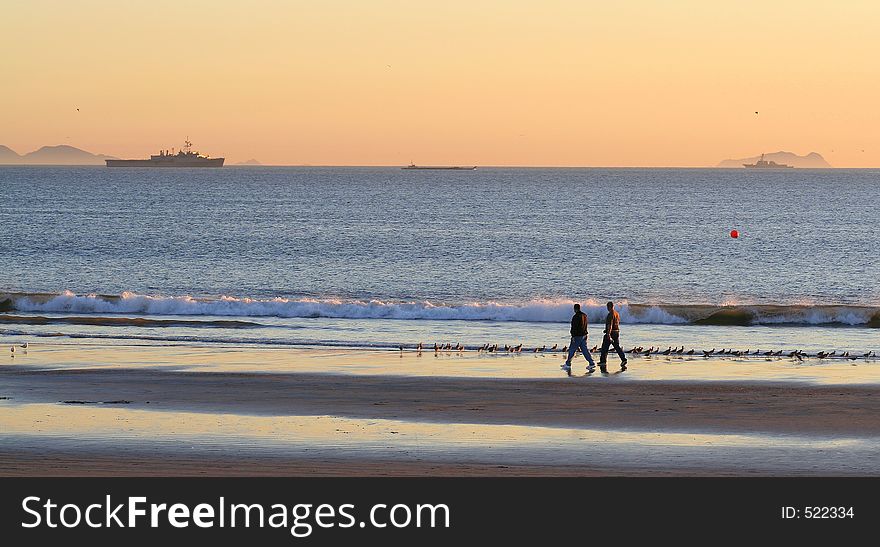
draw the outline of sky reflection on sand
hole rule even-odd
[[[20,351],[7,365],[47,368],[159,368],[169,370],[269,373],[296,372],[367,375],[438,376],[498,378],[565,378],[559,367],[565,357],[561,353],[483,354],[451,351],[435,353],[430,349],[421,353],[378,350],[331,348],[311,349],[291,348],[169,346],[70,344],[40,344],[31,345],[26,353]],[[613,354],[609,359],[609,375],[593,374],[588,379],[600,381],[659,380],[699,381],[753,381],[802,382],[820,384],[880,384],[880,360],[825,360],[809,359],[800,364],[786,357],[712,358],[677,356],[632,357],[626,373],[618,374],[618,360]],[[574,377],[585,375],[585,360],[577,355],[573,372]]]
[[[586,465],[624,468],[656,465],[738,470],[744,472],[799,473],[819,469],[827,473],[877,474],[880,470],[877,439],[811,437],[782,435],[704,434],[592,430],[505,425],[439,424],[376,419],[355,419],[326,416],[267,417],[201,413],[131,410],[121,406],[97,405],[19,404],[0,402],[0,438],[8,448],[41,446],[55,452],[65,448],[160,453],[200,452],[231,457],[390,458],[403,460],[460,461],[523,465]]]

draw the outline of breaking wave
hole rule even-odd
[[[453,304],[436,303],[425,301],[391,302],[376,300],[358,300],[290,298],[257,299],[226,296],[215,298],[199,298],[188,296],[154,296],[125,292],[120,295],[80,295],[67,291],[60,294],[0,294],[0,312],[15,312],[69,314],[126,314],[160,316],[264,317],[291,318],[336,318],[359,319],[507,321],[534,322],[564,322],[570,318],[572,302],[567,300],[536,300],[518,303],[480,302]],[[622,322],[637,324],[681,324],[742,326],[753,325],[830,325],[880,327],[880,307],[844,305],[741,305],[644,304],[621,302],[619,308]],[[590,300],[581,303],[591,322],[601,322],[605,315],[604,302]],[[107,318],[106,325],[118,324],[119,319]]]

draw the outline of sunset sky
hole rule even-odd
[[[235,162],[253,158],[268,164],[391,165],[410,163],[435,164],[601,166],[711,166],[721,160],[781,150],[804,154],[816,150],[836,167],[880,167],[880,1],[689,1],[479,0],[431,2],[375,0],[365,1],[96,1],[0,0],[0,142],[23,154],[46,144],[68,144],[94,152],[135,159],[182,143],[187,135],[200,151]]]

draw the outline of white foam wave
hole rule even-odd
[[[173,315],[302,318],[399,319],[408,320],[474,320],[540,322],[565,322],[571,318],[572,301],[538,300],[515,304],[491,302],[451,305],[428,302],[387,302],[376,300],[300,299],[277,298],[267,299],[238,298],[225,296],[215,299],[204,299],[187,296],[153,296],[124,292],[119,297],[109,298],[96,295],[78,295],[68,291],[47,299],[24,297],[16,300],[15,307],[18,311],[52,313]],[[656,307],[632,311],[626,304],[622,304],[620,310],[622,321],[630,323],[680,324],[688,321]],[[606,311],[603,303],[590,301],[581,305],[592,323],[604,322]]]
[[[466,320],[540,322],[567,322],[571,316],[573,302],[568,300],[533,300],[519,303],[489,302],[476,302],[453,304],[424,301],[394,302],[375,300],[361,300],[290,298],[255,299],[224,296],[217,298],[198,298],[190,296],[154,296],[125,292],[118,296],[80,295],[67,291],[53,296],[20,295],[14,298],[14,309],[24,312],[97,314],[138,314],[162,316],[184,315],[188,316],[379,319],[420,320]],[[743,305],[734,307],[747,315],[750,324],[851,325],[866,325],[874,321],[880,311],[876,306],[798,305]],[[631,304],[623,301],[618,306],[622,322],[630,324],[685,324],[710,318],[714,313],[730,309],[724,306],[663,304],[651,306]],[[589,300],[580,302],[591,324],[602,324],[606,314],[604,302]]]

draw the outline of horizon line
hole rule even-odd
[[[673,169],[714,169],[735,171],[745,168],[733,167],[722,167],[715,165],[683,165],[679,166],[633,165],[565,165],[539,164],[532,165],[520,164],[488,165],[474,164],[467,164],[478,168],[501,169],[509,168],[534,169]],[[241,163],[231,163],[223,166],[223,168],[234,167],[250,168],[269,167],[299,167],[332,168],[400,168],[409,164],[314,164],[292,163],[288,164],[272,163],[247,164]],[[102,164],[78,163],[0,163],[0,167],[107,167]],[[880,166],[842,167],[830,166],[832,167],[795,167],[796,170],[829,170],[866,169],[880,169]],[[429,164],[433,166],[457,166],[452,164]]]

